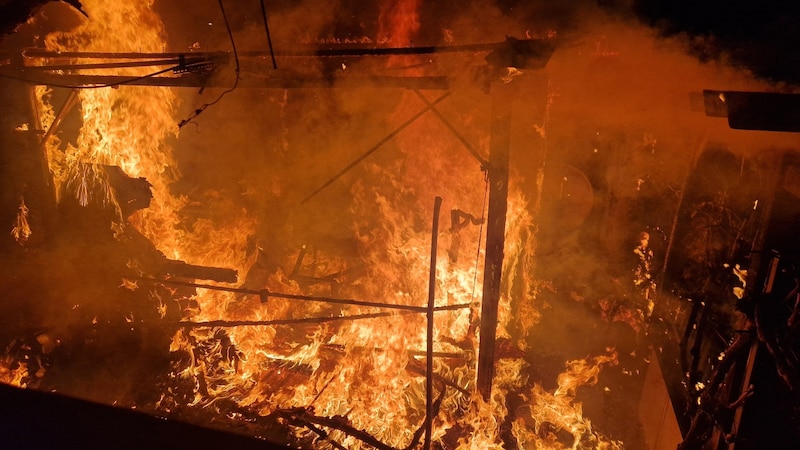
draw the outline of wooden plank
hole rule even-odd
[[[491,106],[490,149],[488,173],[490,188],[486,228],[487,230],[485,263],[481,311],[477,379],[476,383],[478,391],[485,400],[489,401],[495,370],[495,350],[502,271],[504,255],[504,237],[506,221],[509,169],[511,114],[511,102],[509,90],[503,86],[495,86],[492,91]]]

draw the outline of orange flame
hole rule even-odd
[[[424,375],[419,372],[426,343],[425,322],[421,315],[398,315],[303,327],[270,325],[230,328],[196,327],[175,333],[169,351],[185,356],[173,375],[177,383],[192,384],[190,405],[208,406],[223,398],[264,416],[281,409],[302,408],[321,417],[346,417],[349,424],[396,448],[408,445],[425,414]],[[180,214],[189,199],[173,196],[168,186],[179,177],[172,151],[164,141],[177,133],[174,115],[178,96],[168,88],[123,86],[79,91],[83,125],[76,142],[62,152],[55,136],[46,145],[55,178],[85,205],[99,192],[101,202],[113,200],[97,164],[118,165],[130,176],[147,178],[155,194],[150,208],[136,213],[129,221],[168,257],[196,264],[235,268],[242,275],[255,262],[248,250],[247,238],[254,235],[257,223],[243,210],[232,207],[224,220],[196,219],[190,231],[179,226]],[[396,138],[409,170],[368,165],[366,171],[380,183],[356,182],[352,188],[360,260],[367,269],[366,277],[341,288],[340,295],[419,307],[427,296],[427,265],[430,249],[428,231],[429,199],[446,192],[449,207],[483,214],[483,205],[478,203],[486,184],[476,161],[463,157],[461,148],[442,137],[441,123],[421,120],[414,131]],[[474,320],[467,308],[436,314],[434,351],[456,356],[433,361],[438,391],[445,390],[435,423],[434,439],[443,440],[452,428],[467,430],[455,444],[460,448],[480,449],[503,448],[499,430],[508,414],[505,396],[526,386],[522,357],[498,359],[494,392],[490,402],[464,394],[474,389],[475,368],[470,359],[475,352]],[[72,32],[50,35],[45,41],[52,50],[155,52],[164,50],[163,29],[149,2],[108,2],[83,0],[90,19]],[[183,311],[185,320],[265,320],[372,313],[372,308],[294,302],[270,297],[266,306],[254,298],[238,298],[229,293],[198,288],[194,306]],[[474,304],[474,292],[479,292],[480,251],[457,242],[479,242],[482,228],[476,226],[442,234],[441,248],[451,247],[452,258],[438,258],[436,306]],[[540,424],[546,421],[566,428],[580,440],[589,426],[568,394],[581,382],[592,382],[604,361],[594,360],[589,367],[574,363],[556,394],[549,394],[536,387],[530,391],[534,430],[514,424],[518,442],[541,442]],[[506,231],[508,264],[531,264],[534,253],[531,217],[525,196],[512,187],[509,199],[510,220]],[[411,0],[383,10],[381,36],[399,47],[407,44],[419,26],[418,1]],[[301,286],[280,270],[259,281],[265,289],[301,294]],[[512,294],[509,289],[501,298],[498,336],[511,340]],[[361,442],[332,429],[329,437],[349,448],[361,448]],[[46,125],[54,121],[46,88],[38,90]],[[533,312],[533,280],[525,279],[527,299],[519,300],[519,308]],[[169,410],[171,393],[164,393],[157,407]],[[405,95],[402,105],[420,104],[413,94]],[[121,75],[143,75],[140,70],[126,69]],[[514,343],[524,350],[524,336]]]

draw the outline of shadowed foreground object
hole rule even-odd
[[[34,449],[71,448],[87,450],[114,449],[159,449],[234,448],[238,450],[257,449],[264,450],[287,448],[283,446],[243,436],[158,418],[134,411],[98,404],[54,394],[17,388],[0,383],[0,447],[10,449]]]
[[[732,129],[800,132],[800,94],[791,94],[764,92],[747,92],[703,90],[703,97],[706,115],[713,117],[727,117],[729,125]]]

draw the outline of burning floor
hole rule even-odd
[[[747,268],[790,298],[791,266],[766,278],[756,255],[766,246],[793,254],[764,233],[792,220],[793,207],[780,203],[787,217],[773,220],[769,207],[791,192],[793,139],[770,138],[770,154],[741,150],[765,135],[732,135],[727,127],[690,111],[669,95],[705,88],[708,79],[726,79],[734,89],[761,85],[730,70],[698,66],[683,55],[653,56],[637,47],[642,30],[627,29],[591,43],[528,30],[522,39],[482,39],[470,46],[457,32],[472,22],[457,16],[437,47],[407,46],[408,39],[427,30],[404,19],[435,13],[419,5],[381,9],[376,30],[317,27],[312,31],[274,25],[295,23],[306,11],[277,5],[268,26],[266,10],[207,5],[178,20],[174,5],[107,5],[86,1],[79,5],[49,5],[3,44],[11,57],[2,67],[2,95],[10,108],[3,121],[4,219],[11,226],[4,247],[0,382],[37,391],[51,392],[296,448],[621,448],[640,449],[682,440],[640,420],[652,400],[644,381],[659,360],[676,418],[690,446],[713,439],[695,383],[709,382],[718,397],[719,379],[742,384],[734,369],[709,361],[736,333],[732,294],[746,289]],[[772,334],[762,320],[763,341],[787,388],[795,387],[795,307],[768,316],[789,326]],[[687,68],[685,81],[648,80],[677,60]],[[628,69],[633,62],[647,68],[634,78]],[[379,37],[368,42],[346,36],[374,33]],[[641,91],[658,97],[644,108]],[[737,425],[722,412],[721,429]],[[270,51],[252,50],[267,37]],[[620,83],[639,93],[623,96]],[[781,417],[794,418],[790,401]]]

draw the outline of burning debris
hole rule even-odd
[[[637,167],[655,168],[670,140],[649,128],[629,143],[603,143],[600,131],[592,131],[591,156],[568,161],[569,148],[551,128],[562,93],[541,73],[563,40],[511,38],[494,44],[452,45],[453,31],[446,30],[448,46],[407,46],[419,27],[417,2],[382,12],[377,48],[364,48],[361,38],[294,49],[272,48],[265,4],[261,4],[270,53],[236,49],[250,23],[241,11],[222,11],[226,31],[216,39],[233,45],[232,52],[166,53],[165,28],[153,5],[82,2],[89,17],[75,29],[45,35],[45,49],[26,50],[18,67],[35,87],[36,118],[30,130],[18,130],[43,148],[44,188],[21,201],[11,234],[32,256],[16,291],[38,283],[39,304],[9,305],[18,318],[4,331],[0,378],[8,384],[61,392],[167,417],[226,429],[301,448],[603,448],[635,447],[644,440],[636,425],[607,436],[617,422],[637,422],[618,410],[617,395],[645,371],[646,338],[666,313],[662,285],[672,238],[642,219],[611,233],[607,227],[628,219],[612,216],[643,210],[655,213],[664,197],[674,205],[675,181],[661,172],[614,168],[630,148]],[[741,341],[727,350],[720,366],[727,369],[758,336],[778,363],[780,377],[794,389],[797,306],[777,328],[762,324],[781,314],[757,308]],[[747,393],[732,403],[718,396],[724,373],[711,378],[686,445],[702,442],[708,424],[747,403]],[[604,40],[597,64],[615,64],[624,52],[606,49]],[[700,254],[688,254],[692,278],[707,269]],[[700,205],[691,218],[713,220],[717,204]],[[218,86],[228,90],[203,104],[196,99]],[[438,227],[440,209],[450,210],[450,226]],[[600,254],[626,254],[602,267]],[[265,118],[255,132],[248,124],[265,109]],[[706,230],[676,231],[692,241]],[[45,236],[39,247],[25,241],[34,234]],[[175,88],[200,87],[196,98]],[[527,152],[511,152],[513,142],[528,145]],[[626,238],[640,232],[631,252]],[[592,421],[583,415],[582,402],[592,411]],[[215,33],[217,20],[202,20]],[[599,248],[574,250],[590,241]],[[575,264],[567,273],[553,266]],[[435,200],[431,231],[430,200]]]

